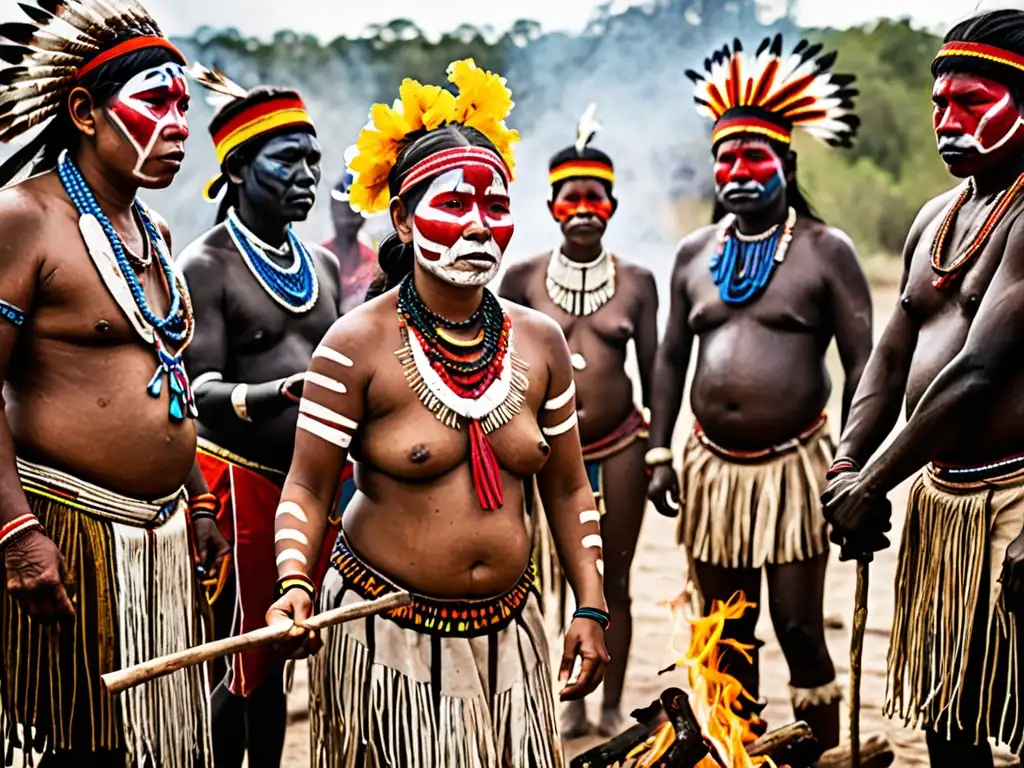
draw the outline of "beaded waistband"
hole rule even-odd
[[[533,560],[512,589],[500,596],[478,600],[440,599],[413,594],[411,604],[388,612],[384,616],[402,627],[419,633],[444,637],[475,637],[501,631],[521,614],[531,592],[538,595],[536,567]],[[350,549],[343,531],[339,535],[330,560],[343,579],[345,588],[352,590],[365,599],[374,599],[401,590],[399,586],[364,562]]]
[[[200,436],[197,440],[197,451],[213,456],[231,464],[246,468],[267,476],[275,482],[280,483],[285,477],[286,473],[282,471],[247,459]]]
[[[188,503],[184,487],[166,497],[152,501],[140,500],[109,491],[63,472],[17,458],[16,463],[23,490],[28,494],[48,499],[96,517],[128,525],[151,528],[160,527]]]
[[[814,422],[793,438],[773,446],[763,449],[751,451],[745,451],[729,449],[718,445],[708,438],[699,424],[694,421],[693,434],[708,450],[723,458],[733,461],[742,462],[755,462],[772,458],[787,453],[808,442],[825,429],[827,422],[827,414],[821,413]]]
[[[620,452],[638,440],[647,438],[649,425],[639,408],[634,408],[634,410],[618,428],[604,438],[582,446],[583,457],[585,461],[593,461],[607,458]]]
[[[1024,477],[1024,454],[1020,454],[974,466],[963,466],[934,462],[928,466],[927,471],[930,477],[947,484],[968,486],[972,484],[982,484],[994,481],[1006,481]]]

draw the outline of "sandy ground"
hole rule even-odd
[[[679,671],[658,677],[657,672],[676,660],[689,639],[685,630],[673,637],[673,619],[664,602],[681,592],[685,578],[685,558],[675,545],[675,521],[664,518],[649,507],[633,568],[632,589],[634,617],[634,637],[624,701],[625,711],[648,704],[670,685],[686,688],[685,676]],[[880,554],[871,567],[871,590],[864,659],[862,733],[885,731],[897,751],[897,766],[927,766],[927,755],[922,734],[882,718],[881,710],[885,691],[886,652],[893,609],[893,582],[896,564],[896,547]],[[827,583],[826,615],[842,619],[843,628],[828,631],[828,643],[841,682],[848,684],[850,630],[855,588],[855,565],[839,562],[834,552]],[[793,720],[787,693],[788,669],[765,610],[758,628],[758,636],[767,642],[761,653],[762,693],[770,700],[765,716],[772,728]],[[304,768],[309,765],[309,735],[306,707],[305,668],[300,665],[290,700],[290,721],[284,768]],[[898,295],[895,287],[875,287],[875,329],[877,338]],[[838,429],[842,374],[834,348],[830,353],[830,365],[836,385],[829,411],[834,429]],[[907,492],[906,484],[891,494],[895,514],[893,542],[898,542]],[[600,742],[596,737],[565,743],[567,757],[571,757]],[[599,690],[588,699],[592,720],[596,719],[601,698]],[[1019,764],[1007,755],[997,762],[1001,765]],[[688,424],[681,424],[676,436],[685,435]],[[844,706],[843,723],[849,717]]]

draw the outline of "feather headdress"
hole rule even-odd
[[[224,164],[230,154],[244,145],[258,138],[266,138],[268,134],[301,129],[315,135],[315,128],[300,95],[294,90],[266,87],[247,90],[225,76],[198,63],[194,63],[187,74],[213,94],[208,101],[218,107],[209,127],[214,143],[221,172],[211,178],[204,188],[204,197],[209,201],[214,201],[226,182]]]
[[[113,59],[145,48],[160,47],[170,50],[184,63],[186,58],[163,35],[157,23],[137,0],[37,0],[37,5],[19,3],[29,22],[0,24],[0,37],[10,44],[0,44],[0,59],[10,65],[0,71],[0,142],[8,142],[57,114],[72,89],[88,74]]]
[[[360,133],[356,143],[345,152],[347,165],[353,176],[349,201],[354,210],[368,214],[386,210],[390,201],[388,176],[410,137],[451,124],[458,124],[477,129],[493,143],[501,156],[493,159],[493,153],[482,148],[467,148],[462,154],[475,155],[474,161],[493,165],[495,169],[511,181],[514,166],[512,145],[519,140],[518,132],[507,127],[505,121],[514,106],[505,78],[477,66],[472,58],[451,63],[448,68],[448,81],[459,90],[456,96],[439,86],[425,85],[408,78],[403,81],[394,105],[374,104],[370,111],[370,120]],[[419,178],[419,168],[410,169],[403,184]]]
[[[584,112],[577,124],[577,139],[575,144],[562,150],[554,155],[549,162],[549,182],[552,186],[571,178],[595,178],[613,184],[615,179],[613,163],[610,157],[603,152],[590,146],[595,134],[603,128],[596,118],[597,107],[596,103],[591,103]]]
[[[731,136],[746,134],[758,135],[780,143],[789,144],[793,128],[798,127],[833,146],[849,146],[859,124],[859,119],[852,113],[854,96],[859,92],[850,87],[856,77],[830,72],[837,56],[835,52],[822,54],[822,45],[801,40],[787,57],[783,55],[781,34],[761,42],[754,56],[746,55],[739,40],[735,40],[732,47],[724,46],[705,61],[702,74],[688,69],[686,74],[695,84],[695,101],[698,113],[714,121],[713,146]]]

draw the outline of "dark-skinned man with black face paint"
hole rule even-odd
[[[267,86],[245,91],[222,76],[196,64],[191,73],[222,102],[209,127],[222,169],[205,188],[209,201],[223,191],[217,225],[189,246],[179,261],[193,292],[196,321],[195,339],[188,352],[199,411],[199,465],[219,504],[218,521],[233,546],[235,575],[213,587],[215,636],[221,637],[265,626],[265,612],[275,598],[274,522],[282,486],[292,454],[304,378],[316,345],[339,316],[338,262],[321,246],[304,243],[291,231],[292,223],[304,220],[312,209],[320,176],[321,149],[307,111],[297,92]],[[225,675],[216,676],[212,705],[214,754],[218,767],[240,766],[247,751],[249,766],[276,768],[280,763],[287,721],[282,661],[268,649],[256,649],[229,659]]]
[[[755,54],[745,53],[738,41],[715,52],[702,73],[690,72],[699,114],[714,120],[712,143],[718,209],[715,224],[698,230],[680,243],[672,278],[670,316],[656,359],[648,463],[653,472],[648,494],[662,514],[681,515],[680,538],[690,553],[706,613],[741,590],[750,602],[760,603],[762,569],[767,574],[769,611],[790,671],[790,695],[797,719],[805,720],[826,749],[838,744],[841,689],[824,639],[823,604],[828,551],[827,529],[818,498],[834,452],[824,412],[831,390],[824,354],[835,337],[846,376],[843,398],[844,415],[871,349],[871,306],[868,286],[848,236],[817,219],[799,190],[791,135],[799,127],[833,145],[848,145],[858,124],[852,110],[852,77],[831,72],[835,54],[822,54],[821,46],[802,41],[784,56],[781,37],[765,39]],[[752,663],[730,650],[729,670],[756,699],[758,694],[757,609],[730,623],[725,632],[751,647]],[[699,344],[691,395],[695,426],[684,451],[681,493],[670,448],[695,337]]]

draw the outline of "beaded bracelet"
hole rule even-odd
[[[189,500],[189,513],[192,520],[195,520],[204,518],[215,519],[221,508],[219,499],[213,493],[203,493]]]
[[[277,583],[277,596],[280,597],[290,590],[295,588],[300,589],[307,593],[311,600],[315,601],[316,595],[316,587],[307,575],[300,573],[292,573],[280,578]]]
[[[826,480],[831,480],[840,474],[847,472],[858,472],[862,469],[857,462],[851,458],[847,457],[840,457],[835,459],[826,474]]]
[[[592,620],[599,624],[606,632],[610,625],[610,615],[606,610],[587,607],[582,607],[575,610],[572,617],[573,619],[580,618],[584,618]]]
[[[39,520],[32,513],[27,513],[16,518],[0,528],[0,552],[4,551],[11,544],[33,531],[44,529]]]

